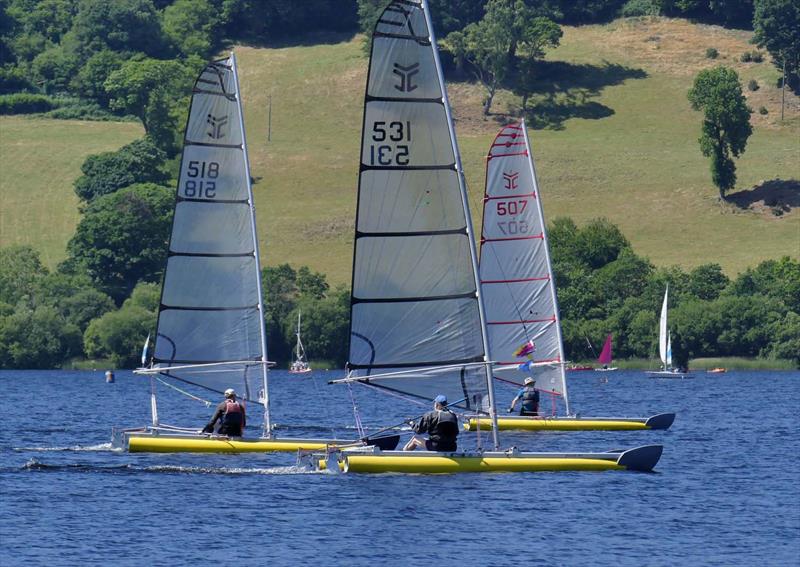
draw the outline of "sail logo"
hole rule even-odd
[[[208,136],[214,139],[220,139],[226,136],[224,132],[223,133],[223,128],[227,125],[228,121],[228,117],[226,116],[218,117],[208,114],[207,120],[207,124],[211,125],[211,131],[207,132]]]
[[[503,176],[505,185],[505,189],[512,190],[517,189],[518,185],[519,172],[513,172],[505,173],[504,171]]]
[[[411,92],[419,86],[413,83],[411,78],[419,72],[419,62],[408,66],[403,66],[397,63],[394,63],[394,68],[393,73],[399,77],[399,85],[395,85],[395,89],[402,92]]]

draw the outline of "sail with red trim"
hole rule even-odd
[[[363,123],[352,284],[350,344],[347,381],[356,381],[430,401],[444,393],[452,405],[474,410],[488,410],[490,382],[486,363],[485,336],[477,291],[476,256],[463,176],[426,0],[395,0],[379,15],[373,35]]]
[[[607,335],[607,336],[599,357],[598,360],[599,363],[605,365],[610,365],[612,361],[612,334]]]
[[[265,389],[267,357],[254,210],[235,60],[232,56],[208,63],[195,82],[185,134],[173,222],[160,304],[151,369],[142,369],[142,373],[159,374],[163,379],[189,384],[220,393],[232,387],[242,399],[259,402]]]
[[[485,308],[490,356],[496,367],[532,368],[538,389],[562,395],[567,403],[563,350],[555,287],[536,173],[524,121],[503,128],[496,137],[487,156],[487,163],[480,259],[480,282]],[[527,353],[528,363],[521,365],[517,355],[523,345],[536,345]],[[498,374],[505,380],[521,383],[525,376],[517,372]]]

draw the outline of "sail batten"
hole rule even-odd
[[[564,358],[554,280],[549,254],[546,230],[537,180],[526,129],[523,123],[503,127],[490,147],[487,162],[480,264],[480,282],[486,308],[486,324],[489,336],[489,353],[500,365],[525,364],[526,368],[536,367],[537,388],[566,397]],[[525,376],[520,373],[518,379],[510,379],[520,384]]]
[[[428,400],[443,392],[451,401],[469,397],[469,407],[488,407],[488,386],[482,316],[475,271],[475,256],[459,158],[425,0],[394,0],[382,13],[375,26],[364,104],[351,300],[351,327],[348,366],[352,381],[373,380],[374,371],[392,375],[392,390]]]
[[[267,359],[263,322],[257,240],[255,236],[253,202],[235,63],[233,55],[225,59],[209,63],[200,74],[195,84],[185,132],[171,235],[159,309],[152,370],[167,377],[220,393],[232,387],[246,400],[259,402],[258,392],[263,389],[263,368]],[[214,366],[212,370],[197,365]]]

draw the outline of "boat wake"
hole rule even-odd
[[[122,450],[120,449],[113,448],[111,442],[101,443],[101,444],[86,446],[52,447],[14,447],[13,450],[19,452],[119,452]]]
[[[45,463],[36,459],[31,459],[21,467],[22,470],[52,472],[89,472],[119,474],[202,474],[225,475],[285,475],[308,474],[325,474],[319,472],[296,466],[256,467],[207,467],[168,465],[160,465],[144,466],[133,464],[109,465],[101,465],[89,463],[54,464]]]

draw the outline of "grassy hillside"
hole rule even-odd
[[[800,116],[798,99],[790,94],[786,121],[780,125],[777,74],[769,63],[740,64],[741,52],[752,50],[748,33],[690,24],[679,20],[616,21],[612,25],[565,28],[564,43],[547,58],[561,63],[558,85],[542,84],[553,91],[536,96],[537,112],[531,133],[547,217],[569,215],[580,222],[601,215],[620,225],[639,253],[649,256],[657,265],[678,264],[688,268],[707,261],[718,261],[731,275],[764,259],[789,254],[797,257],[800,244],[800,212],[778,218],[741,210],[718,201],[708,167],[697,146],[701,115],[691,110],[685,95],[697,70],[720,63],[736,67],[744,84],[755,77],[762,87],[754,93],[747,91],[751,107],[767,106],[769,115],[753,114],[755,132],[739,165],[737,191],[774,179],[800,179]],[[340,43],[272,49],[239,48],[248,136],[258,202],[267,263],[306,263],[329,274],[332,281],[349,281],[358,150],[366,61],[361,57],[360,40]],[[481,88],[466,82],[449,85],[475,220],[480,221],[484,154],[503,116],[480,116]],[[520,101],[509,93],[500,93],[497,113],[514,112]],[[272,96],[272,141],[267,143],[267,106]],[[706,47],[715,47],[720,53],[718,60],[705,59]]]
[[[787,121],[779,123],[780,91],[774,87],[778,75],[770,63],[739,63],[741,52],[754,50],[747,33],[665,19],[617,21],[609,25],[566,28],[562,46],[548,55],[554,79],[543,80],[530,130],[547,218],[566,214],[580,221],[603,215],[619,225],[638,251],[659,265],[678,264],[687,267],[714,260],[733,274],[764,259],[789,254],[797,257],[800,244],[800,213],[797,209],[779,218],[719,203],[707,164],[697,148],[701,115],[691,110],[685,95],[697,70],[722,63],[736,68],[745,84],[754,77],[762,87],[756,92],[745,91],[754,110],[764,105],[770,114],[753,114],[754,132],[744,157],[738,161],[738,192],[775,179],[800,179],[800,101],[788,94]],[[359,39],[331,39],[327,43],[274,48],[237,47],[245,115],[264,260],[269,265],[288,262],[326,272],[334,283],[349,283],[362,105],[367,62]],[[83,142],[65,132],[85,126],[39,121],[44,130],[24,134],[53,149],[37,153],[23,152],[28,164],[6,155],[16,136],[6,136],[6,123],[21,130],[26,121],[5,119],[2,139],[3,199],[9,170],[25,182],[23,195],[55,190],[62,204],[69,198],[69,216],[48,254],[57,254],[75,217],[71,183],[84,155],[115,145],[77,149]],[[509,93],[499,93],[494,116],[485,119],[480,112],[481,88],[468,82],[448,85],[475,218],[479,223],[483,176],[483,157],[505,114],[516,110],[520,100]],[[0,244],[8,243],[9,235],[44,246],[32,236],[51,223],[40,217],[27,219],[30,230],[8,232],[6,218],[19,218],[22,201],[2,205]],[[137,134],[132,125],[96,125],[116,134],[118,146]],[[69,164],[51,168],[51,154],[72,153]],[[272,97],[272,140],[267,142],[267,108]],[[38,171],[56,171],[62,192]],[[715,47],[721,55],[716,61],[704,58],[707,47]]]
[[[73,234],[79,218],[78,205],[79,201],[73,190],[73,182],[80,174],[80,167],[87,155],[116,149],[142,135],[142,127],[131,122],[121,123],[70,121],[17,117],[0,117],[0,247],[16,244],[30,244],[40,251],[42,261],[52,268],[65,257],[65,245]]]

